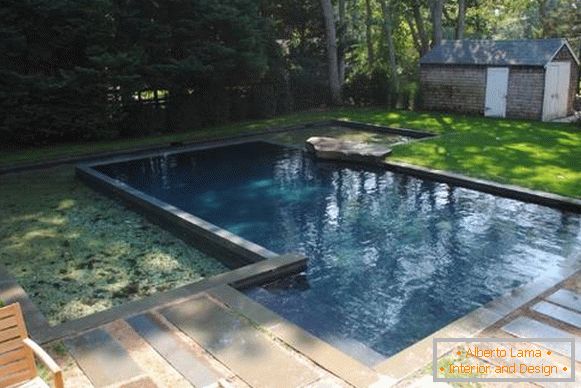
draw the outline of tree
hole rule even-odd
[[[431,0],[431,10],[432,26],[433,36],[432,43],[432,47],[439,45],[441,43],[443,34],[442,31],[442,24],[443,4],[443,0]]]
[[[457,24],[455,34],[455,39],[459,39],[460,40],[464,38],[465,22],[466,7],[466,3],[465,0],[458,0],[458,5]]]
[[[347,31],[346,8],[346,0],[338,0],[339,18],[339,24],[338,55],[338,74],[340,86],[344,85],[345,77],[345,59],[347,48]]]
[[[341,87],[339,77],[338,64],[337,43],[336,34],[335,17],[331,0],[321,0],[323,15],[325,26],[326,45],[327,51],[328,73],[329,85],[332,103],[336,105],[342,104],[341,91]]]
[[[393,93],[390,94],[398,95],[399,90],[399,80],[397,70],[397,66],[395,48],[393,34],[393,27],[395,23],[394,12],[394,8],[391,0],[380,0],[382,8],[383,14],[387,45],[390,71],[391,76],[391,80],[393,87]]]
[[[417,33],[418,41],[415,45],[419,47],[419,52],[420,56],[422,56],[429,51],[429,40],[428,35],[426,31],[424,20],[422,16],[421,4],[420,0],[412,0],[411,11],[412,11],[413,19],[409,17],[408,22],[411,24],[415,23]]]
[[[366,29],[365,31],[366,39],[367,55],[368,67],[371,72],[374,66],[375,58],[372,37],[372,29],[373,21],[371,5],[371,0],[365,0],[365,23]]]

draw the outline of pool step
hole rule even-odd
[[[202,296],[161,310],[159,312],[174,325],[202,346],[229,369],[252,387],[269,387],[292,388],[308,385],[322,377],[306,364],[293,355],[290,351],[275,343],[272,339],[252,325],[245,319],[235,315],[206,296]]]
[[[146,381],[147,378],[144,372],[129,355],[127,351],[118,341],[113,338],[103,329],[95,329],[74,338],[65,340],[65,345],[77,362],[80,367],[95,387],[103,387],[124,381],[137,380],[141,375]]]
[[[151,315],[147,314],[142,314],[126,320],[129,325],[159,353],[166,361],[188,381],[195,387],[203,387],[216,386],[219,380],[218,376],[210,367],[200,360],[199,355],[189,346],[181,340],[165,326]]]
[[[581,339],[568,332],[540,322],[530,318],[521,316],[502,327],[502,330],[517,337],[523,338],[526,342],[526,338],[575,338],[575,354],[574,356],[577,361],[581,361]],[[552,342],[539,344],[544,347],[571,358],[571,353],[570,344],[563,342],[564,343]]]

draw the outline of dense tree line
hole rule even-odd
[[[412,109],[417,100],[417,60],[441,39],[484,38],[530,38],[565,36],[577,44],[581,22],[578,2],[561,0],[223,0],[0,0],[0,138],[2,143],[32,144],[125,136],[146,132],[185,130],[230,120],[270,116],[294,110],[333,104],[385,104]]]

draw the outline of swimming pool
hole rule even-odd
[[[377,168],[317,161],[301,150],[263,142],[254,142],[189,152],[177,153],[97,166],[96,170],[278,253],[299,252],[309,257],[308,271],[295,277],[245,291],[247,295],[293,322],[371,366],[500,295],[541,275],[556,271],[569,264],[566,258],[581,250],[581,217],[576,214],[390,172]]]

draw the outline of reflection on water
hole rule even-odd
[[[265,287],[248,290],[248,295],[306,329],[346,350],[367,363],[376,362],[378,357],[389,356],[497,296],[538,276],[553,273],[571,264],[568,259],[581,248],[581,221],[579,215],[376,169],[317,161],[300,151],[264,143],[254,143],[188,153],[178,154],[104,166],[98,169],[145,192],[279,253],[300,252],[310,259],[307,273]]]

